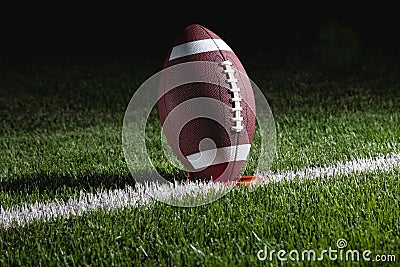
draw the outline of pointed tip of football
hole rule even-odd
[[[192,24],[186,27],[185,27],[183,31],[178,35],[173,44],[174,46],[185,43],[198,40],[209,39],[221,39],[218,35],[213,32],[205,27],[199,24]]]

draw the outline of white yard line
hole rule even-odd
[[[209,185],[202,187],[187,185],[180,188],[179,195],[175,195],[177,191],[170,186],[159,186],[154,188],[141,186],[135,189],[129,186],[124,189],[105,191],[101,191],[95,194],[82,192],[79,195],[72,197],[66,201],[58,200],[41,203],[40,202],[18,205],[7,208],[0,207],[0,228],[10,228],[14,225],[23,226],[37,220],[47,221],[54,220],[61,217],[66,218],[73,216],[80,216],[87,212],[102,209],[108,211],[126,207],[150,206],[154,201],[151,195],[161,193],[166,197],[173,195],[177,197],[199,192],[199,188],[206,193],[212,188],[220,189],[221,184]],[[359,159],[355,160],[323,167],[312,167],[294,171],[286,171],[270,174],[259,173],[258,176],[263,183],[274,182],[278,182],[284,180],[291,180],[295,178],[304,179],[326,178],[337,175],[345,176],[359,172],[386,172],[391,171],[400,166],[400,154],[390,154],[369,159]]]
[[[378,156],[374,158],[364,159],[363,158],[327,166],[319,167],[310,167],[303,169],[295,171],[284,171],[276,173],[270,174],[261,173],[256,174],[261,178],[262,182],[272,182],[270,181],[278,182],[284,180],[292,180],[296,178],[301,180],[306,179],[327,178],[333,176],[347,176],[353,173],[360,172],[371,172],[378,171],[385,172],[390,171],[397,167],[400,167],[400,153],[395,154],[389,154],[382,156]]]

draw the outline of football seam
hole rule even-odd
[[[228,176],[232,176],[232,174],[234,170],[237,157],[238,153],[238,147],[240,134],[237,134],[236,139],[235,150],[235,154],[233,162],[233,165],[230,171],[230,175]],[[207,35],[211,38],[218,49],[219,54],[220,53],[223,60],[227,60],[222,52],[218,46],[218,45],[214,40],[214,39],[203,26],[200,26]],[[220,85],[219,90],[221,90],[221,86]],[[247,126],[248,122],[246,125],[246,130],[247,128]],[[222,88],[226,89],[225,87]],[[221,91],[220,94],[221,96]],[[226,116],[225,114],[224,117]],[[232,53],[234,53],[233,51]],[[247,116],[247,113],[246,114]]]
[[[204,32],[211,38],[218,49],[218,51],[220,54],[223,60],[229,60],[229,57],[225,57],[221,50],[220,49],[218,45],[214,40],[216,39],[214,38],[213,38],[203,26],[199,25]],[[245,105],[245,115],[247,116],[243,116],[246,118],[246,130],[247,132],[248,122],[248,112],[247,105]],[[240,74],[239,77],[242,85],[244,86],[243,80]],[[247,99],[247,95],[245,91],[245,93]],[[232,53],[234,54],[233,50]],[[221,91],[220,94],[221,96]],[[231,62],[233,62],[232,60]]]

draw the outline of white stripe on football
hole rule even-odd
[[[251,144],[241,144],[243,145],[232,146],[212,149],[203,151],[187,156],[188,161],[192,164],[193,168],[197,170],[212,165],[234,161],[238,161],[245,160],[250,152]]]
[[[232,51],[232,49],[221,39],[204,39],[202,40],[197,40],[181,44],[174,47],[173,48],[169,58],[169,60],[171,60],[185,56],[187,56],[206,52],[222,50],[220,51]]]

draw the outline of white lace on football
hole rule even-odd
[[[232,114],[233,112],[233,116],[231,119],[232,123],[233,121],[233,126],[231,128],[232,131],[239,132],[243,129],[242,120],[243,122],[243,117],[241,117],[241,114],[242,108],[240,104],[242,100],[239,95],[240,89],[237,85],[237,80],[234,76],[235,70],[231,68],[232,64],[233,63],[228,60],[227,60],[220,63],[219,64],[223,69],[222,73],[226,74],[227,80],[226,78],[226,83],[228,83],[230,87],[229,92],[230,92],[234,95],[233,96],[230,100],[231,103],[233,103],[233,107],[231,109]]]

